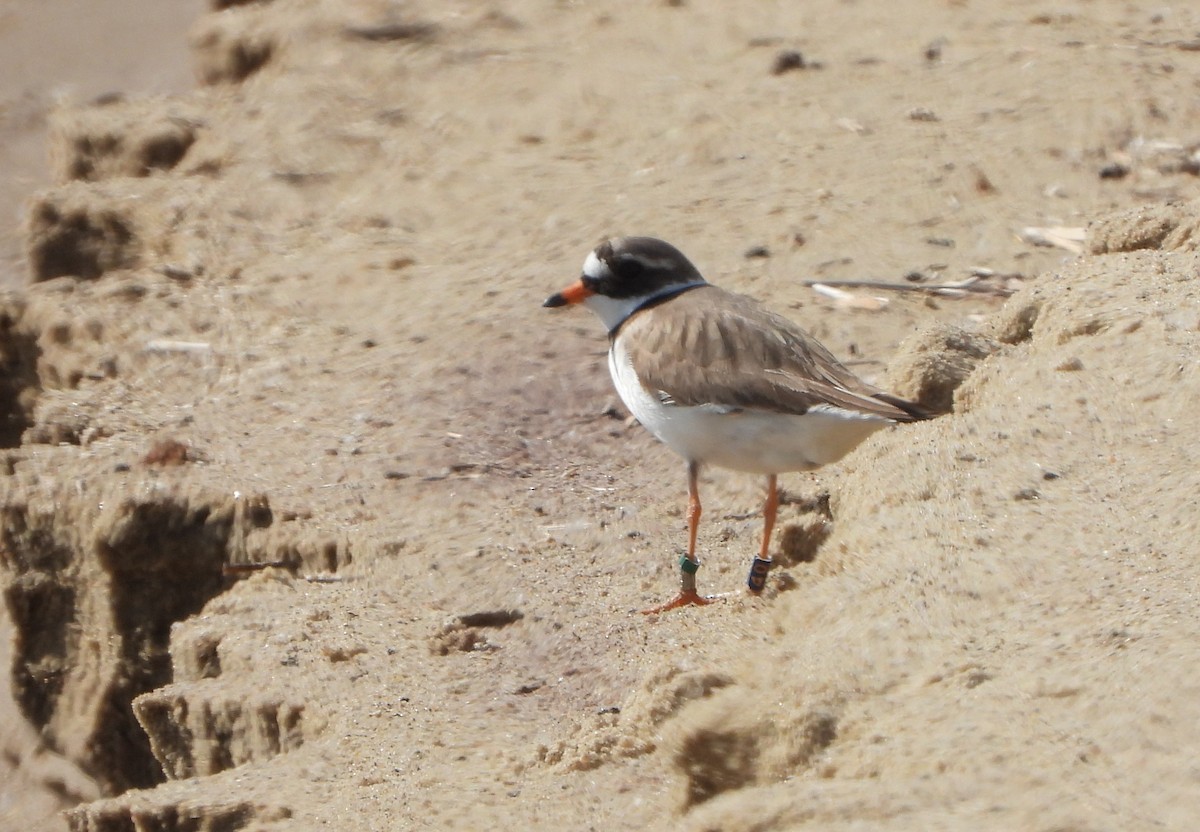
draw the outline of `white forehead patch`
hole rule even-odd
[[[594,279],[601,279],[610,274],[609,266],[597,257],[595,251],[589,252],[589,254],[583,266],[583,274]]]

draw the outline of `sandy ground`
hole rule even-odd
[[[1117,2],[602,3],[272,0],[198,14],[187,38],[163,20],[120,100],[87,103],[110,79],[48,114],[49,163],[4,185],[39,184],[20,232],[29,286],[6,296],[0,320],[4,453],[0,569],[11,624],[12,700],[29,725],[5,736],[0,826],[82,829],[457,829],[499,824],[536,829],[1189,829],[1200,808],[1196,490],[1200,331],[1200,13],[1181,4],[1146,9]],[[928,423],[889,429],[817,476],[788,476],[772,583],[761,600],[737,593],[757,544],[761,481],[719,471],[705,472],[701,588],[732,595],[712,606],[645,618],[635,612],[672,592],[684,533],[684,466],[623,413],[606,376],[602,328],[585,313],[540,309],[605,234],[652,233],[680,245],[715,283],[756,296],[803,324],[867,378],[909,395],[952,395],[952,412]],[[902,282],[908,291],[854,289],[852,301],[829,299],[804,283],[812,279]],[[990,292],[948,296],[924,288],[974,277]],[[26,82],[40,114],[54,85],[46,68]],[[190,61],[199,85],[173,95],[169,75]],[[10,105],[1,129],[28,138]],[[0,26],[28,26],[11,3]],[[1051,228],[1048,246],[1024,231]]]

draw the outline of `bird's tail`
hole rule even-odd
[[[931,419],[941,414],[929,409],[918,403],[885,392],[875,393],[873,397],[902,410],[908,418],[899,417],[896,421],[909,422]]]

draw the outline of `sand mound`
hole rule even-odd
[[[1175,204],[1171,205],[1141,207],[1096,221],[1088,229],[1087,247],[1092,254],[1127,252],[1145,249],[1191,252],[1200,250],[1200,221],[1197,217],[1194,204]]]
[[[1087,796],[1068,799],[1038,778],[1042,765],[1077,771],[1086,784],[1121,769],[1120,805],[1136,815],[1132,796],[1156,787],[1178,796],[1188,791],[1185,757],[1197,709],[1177,696],[1190,687],[1187,668],[1174,664],[1176,627],[1194,631],[1188,582],[1176,578],[1194,571],[1194,542],[1200,527],[1190,496],[1200,484],[1191,443],[1178,441],[1200,429],[1189,402],[1200,380],[1200,290],[1197,255],[1140,252],[1088,258],[1047,277],[1014,299],[991,323],[1002,330],[1013,317],[1034,319],[1027,338],[985,359],[958,391],[954,415],[885,436],[864,450],[834,490],[835,531],[819,551],[816,572],[799,591],[779,597],[780,646],[732,677],[754,679],[757,690],[713,711],[700,725],[683,724],[678,766],[691,794],[721,794],[696,815],[694,828],[770,828],[803,822],[848,823],[861,816],[901,816],[916,826],[935,822],[930,805],[953,805],[956,823],[985,824],[992,808],[969,797],[984,777],[1025,783],[1030,791],[1013,815],[1029,823],[1085,824],[1093,809]],[[776,737],[770,727],[741,728],[764,692],[807,691],[816,679],[840,691],[836,737],[819,749],[820,765],[797,764],[776,778],[798,778],[789,790],[766,785],[756,765],[759,736]],[[1131,771],[1123,768],[1149,741],[1164,750]],[[913,728],[931,718],[939,725],[933,734]],[[1200,205],[1176,214],[1194,223]],[[1160,714],[1162,723],[1146,723],[1145,712]],[[857,791],[845,781],[868,778]]]

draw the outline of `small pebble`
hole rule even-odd
[[[1128,175],[1130,171],[1129,167],[1119,162],[1113,162],[1101,168],[1098,175],[1102,179],[1121,179]]]
[[[803,55],[799,51],[793,50],[784,50],[776,54],[771,69],[772,75],[780,75],[793,70],[804,69],[806,65]]]

